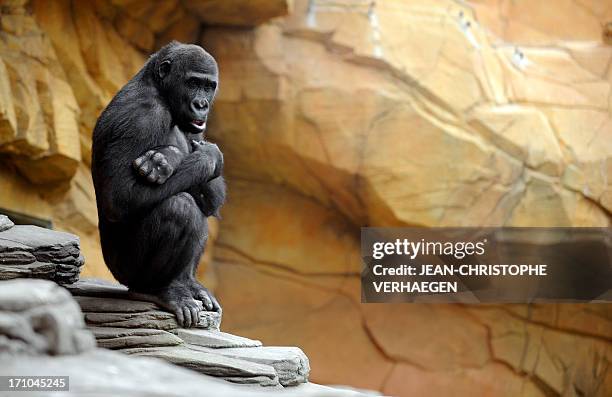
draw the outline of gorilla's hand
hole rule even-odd
[[[139,175],[146,178],[150,183],[163,184],[169,178],[185,156],[179,149],[173,146],[165,146],[150,150],[149,150],[141,156],[134,160],[133,165]]]
[[[222,175],[224,164],[224,159],[222,153],[216,144],[204,141],[199,141],[191,140],[193,152],[200,152],[205,154],[211,160],[214,165],[214,171],[212,176],[209,180],[216,178]]]
[[[189,192],[195,200],[199,208],[207,217],[214,216],[220,219],[220,209],[225,202],[226,194],[226,188],[223,176],[219,176],[201,185],[192,187]]]

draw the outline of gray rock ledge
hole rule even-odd
[[[75,235],[69,233],[51,230],[31,225],[14,225],[6,216],[0,216],[0,280],[5,280],[19,278],[41,278],[51,280],[61,284],[68,284],[77,282],[84,260],[81,255],[79,238]]]

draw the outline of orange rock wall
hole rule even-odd
[[[612,129],[610,101],[612,48],[605,33],[612,16],[612,2],[601,0],[488,0],[474,1],[379,0],[368,16],[367,2],[340,0],[331,8],[316,0],[309,13],[307,1],[243,0],[152,1],[116,0],[76,1],[8,0],[0,4],[0,207],[53,220],[56,227],[79,233],[87,260],[84,275],[110,278],[99,252],[95,203],[89,170],[91,134],[97,115],[114,94],[141,66],[149,53],[171,39],[200,43],[218,59],[221,73],[220,91],[208,132],[225,153],[229,192],[211,265],[201,268],[206,282],[214,287],[224,307],[224,329],[272,344],[299,345],[311,357],[312,381],[377,389],[391,395],[524,396],[604,396],[612,393],[612,305],[361,305],[360,300],[359,227],[364,226],[514,225],[527,226],[610,226],[612,206]]]
[[[466,226],[489,225],[540,226],[610,226],[612,206],[612,129],[610,101],[612,47],[602,42],[602,27],[612,16],[611,2],[476,1],[463,4],[453,1],[377,1],[378,34],[364,11],[348,5],[343,13],[321,9],[309,18],[306,1],[295,1],[292,15],[244,32],[221,27],[205,29],[201,41],[218,59],[221,72],[221,90],[210,131],[226,153],[229,195],[215,249],[217,292],[225,308],[224,328],[271,343],[301,345],[312,360],[312,378],[319,382],[348,384],[402,396],[546,396],[609,395],[612,391],[611,358],[612,316],[611,305],[364,305],[360,303],[359,226]]]

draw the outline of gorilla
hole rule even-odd
[[[223,156],[217,145],[203,140],[207,119],[217,90],[218,70],[215,59],[199,46],[172,42],[153,54],[138,73],[119,91],[101,114],[94,128],[91,165],[99,218],[99,230],[104,259],[115,278],[129,288],[130,292],[147,295],[175,314],[179,325],[189,327],[198,323],[200,310],[221,311],[219,304],[213,295],[195,279],[195,273],[208,237],[207,216],[218,215],[225,198],[225,183],[223,177]]]

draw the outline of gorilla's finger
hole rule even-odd
[[[199,298],[202,302],[205,308],[209,311],[212,309],[213,305],[208,293],[203,291],[199,293]]]
[[[151,182],[156,182],[158,178],[158,176],[156,172],[152,172],[147,176],[147,180]]]
[[[145,157],[143,156],[138,158],[133,162],[134,166],[138,168],[145,161]]]
[[[213,309],[213,303],[211,297],[213,296],[209,293],[207,293],[206,296],[205,305],[208,311],[214,310]]]
[[[199,311],[197,307],[198,306],[194,306],[190,308],[191,315],[192,317],[192,325],[195,326],[199,323]]]
[[[165,160],[165,156],[161,153],[157,152],[152,156],[152,160],[158,163],[161,163],[162,160]]]
[[[175,315],[177,319],[177,322],[179,326],[183,327],[185,323],[185,320],[183,312],[181,307],[177,307],[175,310]]]
[[[145,176],[147,176],[153,169],[152,165],[148,162],[145,162],[139,169],[139,171],[140,175]]]
[[[187,306],[183,306],[182,309],[185,320],[184,327],[186,328],[190,328],[192,323],[191,312],[190,312],[188,307]]]
[[[146,152],[145,155],[146,157],[150,157],[155,154],[155,151],[154,150],[150,150]]]
[[[217,144],[210,142],[204,142],[203,144],[209,147],[210,149],[211,150],[216,151],[220,151]]]
[[[210,295],[211,299],[212,299],[213,311],[218,312],[222,311],[221,310],[221,307],[218,301],[215,297],[216,296]]]

